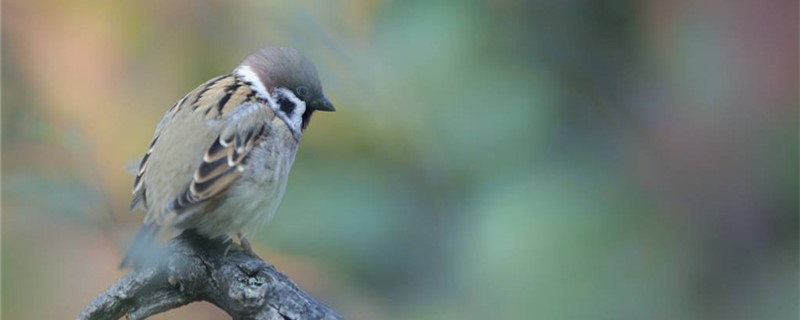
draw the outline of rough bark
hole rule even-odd
[[[235,319],[342,319],[339,315],[299,288],[293,281],[259,258],[247,254],[239,250],[228,250],[228,243],[218,240],[209,240],[190,232],[185,233],[169,241],[165,248],[167,258],[158,265],[130,272],[105,292],[94,299],[77,318],[82,320],[107,319],[118,319],[124,315],[131,319],[141,319],[197,301],[208,301],[225,311]]]

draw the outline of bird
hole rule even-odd
[[[156,127],[152,141],[140,161],[135,174],[130,211],[140,209],[146,212],[143,222],[119,267],[141,268],[157,260],[157,240],[167,229],[177,233],[189,230],[209,239],[238,237],[243,248],[252,253],[246,237],[271,220],[281,201],[302,135],[315,111],[335,111],[333,104],[324,94],[317,70],[312,61],[295,48],[265,47],[250,55],[231,72],[208,80],[187,94],[168,109]]]

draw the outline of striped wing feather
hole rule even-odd
[[[210,147],[203,157],[202,162],[194,174],[192,181],[186,191],[172,202],[171,209],[179,210],[210,198],[224,191],[235,181],[239,178],[244,168],[243,161],[259,140],[268,134],[266,123],[252,127],[245,131],[228,136],[221,135]]]
[[[156,135],[141,162],[134,182],[133,197],[130,208],[134,209],[142,203],[147,208],[146,189],[143,177],[147,170],[148,160],[161,132],[182,109],[202,114],[202,118],[207,121],[218,121],[231,122],[213,142],[204,155],[201,164],[195,172],[192,181],[185,191],[168,205],[168,209],[179,210],[200,202],[221,193],[240,177],[245,158],[253,148],[268,132],[267,124],[274,115],[270,107],[266,107],[267,101],[259,98],[247,82],[232,74],[228,74],[211,79],[188,94],[169,109],[156,129]]]

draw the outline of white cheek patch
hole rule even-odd
[[[240,77],[245,81],[251,83],[251,87],[255,90],[258,96],[266,100],[275,113],[281,117],[287,124],[298,139],[301,132],[302,116],[306,109],[305,102],[298,98],[292,91],[285,88],[277,88],[273,89],[274,95],[270,95],[264,84],[255,72],[248,66],[244,65],[236,68],[233,73]],[[281,97],[290,100],[294,105],[294,109],[288,114],[282,111],[278,102]]]
[[[306,109],[306,103],[300,99],[290,90],[281,87],[274,89],[275,96],[273,97],[274,101],[278,101],[282,98],[287,99],[294,104],[293,110],[288,114],[281,110],[279,103],[271,103],[273,109],[276,113],[284,116],[284,119],[293,131],[298,133],[301,131],[302,117]]]

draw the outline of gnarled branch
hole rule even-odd
[[[190,232],[185,233],[169,241],[166,246],[166,258],[159,265],[130,272],[105,292],[94,299],[81,313],[77,319],[83,320],[106,319],[118,319],[124,315],[131,319],[141,319],[197,301],[207,301],[221,308],[235,319],[342,319],[339,315],[302,290],[290,279],[262,260],[240,251],[230,251],[226,253],[228,243],[218,240],[210,240]]]

